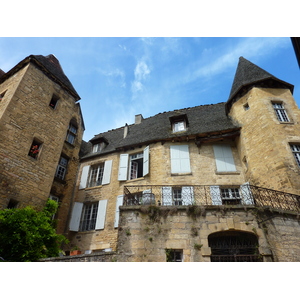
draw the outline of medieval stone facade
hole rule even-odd
[[[299,224],[300,202],[300,119],[299,110],[293,97],[293,86],[275,77],[242,57],[239,62],[228,100],[222,103],[192,107],[158,114],[145,120],[142,115],[136,115],[135,123],[97,135],[88,142],[82,141],[84,126],[79,103],[80,98],[54,56],[30,55],[6,73],[0,71],[0,186],[0,209],[31,205],[41,209],[49,197],[60,202],[57,231],[66,235],[70,242],[65,248],[66,254],[73,248],[78,248],[82,254],[76,257],[68,256],[45,261],[177,261],[194,262],[223,261],[300,261],[300,228]]]
[[[96,135],[87,145],[85,154],[81,159],[70,225],[70,235],[71,245],[75,245],[88,255],[109,251],[118,252],[118,261],[291,261],[300,260],[300,248],[287,246],[287,240],[298,245],[300,237],[298,218],[299,209],[300,141],[299,110],[292,95],[293,86],[277,78],[241,57],[237,69],[228,101],[224,103],[187,108],[159,114],[145,119],[138,114],[134,124]]]
[[[0,208],[22,207],[30,205],[40,209],[44,206],[49,197],[58,201],[60,206],[57,217],[58,221],[58,232],[63,233],[66,228],[66,222],[68,217],[70,201],[72,197],[74,182],[77,173],[80,147],[84,129],[84,125],[79,104],[79,96],[65,75],[57,59],[52,54],[46,57],[39,55],[31,55],[23,60],[8,72],[3,74],[0,78],[0,160]]]

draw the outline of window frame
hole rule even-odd
[[[34,138],[31,144],[28,154],[28,156],[36,160],[38,159],[42,148],[43,142],[42,142],[39,140],[35,138]]]
[[[57,108],[58,102],[60,99],[57,95],[53,94],[49,103],[49,107],[54,110]]]
[[[93,187],[102,185],[104,174],[105,162],[93,165],[90,166],[90,168],[88,182],[87,187]],[[95,179],[92,178],[94,177]]]
[[[78,129],[77,125],[76,125],[72,122],[70,122],[69,125],[67,132],[66,138],[66,142],[70,144],[70,145],[74,145],[75,144],[76,136],[77,138]],[[75,129],[75,132],[72,130]],[[70,137],[71,139],[71,140],[69,139]]]
[[[272,106],[278,121],[281,123],[291,123],[291,121],[288,115],[287,111],[283,102],[281,101],[272,101]]]
[[[55,178],[62,180],[66,180],[65,179],[67,172],[68,165],[69,161],[69,158],[65,157],[66,156],[61,155],[57,166],[55,174]],[[62,160],[65,160],[66,162],[66,164],[61,164]],[[61,173],[62,173],[62,175],[58,174]]]
[[[240,187],[221,187],[220,190],[220,194],[223,206],[224,205],[236,205],[241,204],[242,198]]]
[[[290,144],[290,148],[292,153],[293,153],[294,159],[295,159],[298,166],[300,169],[300,144]]]

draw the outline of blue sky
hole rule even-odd
[[[89,140],[96,134],[123,126],[127,123],[132,125],[136,114],[141,114],[146,118],[161,112],[200,105],[217,103],[227,101],[240,55],[244,57],[280,79],[295,85],[294,97],[299,106],[300,97],[299,84],[300,72],[291,41],[289,37],[247,37],[243,38],[237,37],[228,38],[224,37],[184,37],[180,38],[172,37],[148,37],[144,38],[130,37],[68,37],[0,37],[0,68],[6,72],[23,59],[30,54],[43,55],[54,54],[60,62],[64,71],[81,97],[80,102],[86,128],[84,139]]]

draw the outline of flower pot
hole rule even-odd
[[[80,255],[81,253],[81,251],[79,250],[72,250],[74,251],[70,251],[70,256],[76,255]]]

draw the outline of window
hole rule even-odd
[[[241,198],[239,190],[239,188],[221,188],[220,190],[222,202],[223,205],[236,205],[241,203]]]
[[[133,155],[125,154],[121,154],[120,157],[119,170],[118,179],[119,181],[126,180],[130,180],[138,178],[141,178],[145,176],[149,173],[149,146],[147,146],[142,153],[132,154]]]
[[[300,167],[300,145],[297,145],[294,144],[290,145],[292,152],[294,156],[299,167]]]
[[[88,231],[93,230],[104,229],[106,214],[107,200],[101,200],[97,202],[83,203],[75,202],[73,208],[70,223],[70,231]]]
[[[174,134],[176,132],[185,131],[186,129],[186,125],[184,120],[180,120],[182,121],[175,121],[173,124],[173,130]]]
[[[49,199],[56,201],[58,205],[60,204],[60,200],[59,197],[55,196],[51,194],[50,193]],[[57,211],[54,215],[53,213],[52,219],[56,219],[57,218],[58,210]]]
[[[89,187],[91,187],[98,186],[102,184],[104,169],[104,163],[99,165],[93,166],[91,167],[89,183]]]
[[[92,152],[95,153],[100,152],[104,149],[105,145],[105,143],[103,142],[99,142],[101,143],[94,144],[93,147]]]
[[[112,166],[112,160],[108,160],[103,163],[95,165],[89,166],[90,165],[84,166],[83,165],[81,176],[79,187],[79,189],[84,189],[88,187],[91,187],[101,185],[109,184],[110,182]]]
[[[40,152],[42,143],[38,141],[35,139],[34,139],[31,145],[30,149],[28,153],[28,156],[33,157],[31,158],[37,159]]]
[[[7,91],[3,92],[0,94],[0,102],[1,102],[6,92]]]
[[[55,95],[53,95],[50,101],[49,106],[53,109],[55,109],[57,105],[59,98]]]
[[[183,260],[183,250],[166,249],[165,251],[166,253],[166,261],[169,262],[182,262]]]
[[[9,209],[17,208],[17,207],[19,203],[19,202],[13,199],[10,199],[8,204],[7,207]]]
[[[77,129],[74,125],[70,123],[69,126],[67,133],[66,141],[69,143],[73,145],[74,144],[77,133]]]
[[[217,172],[235,172],[236,170],[231,147],[230,145],[214,145],[213,147],[215,158],[217,170]]]
[[[59,162],[59,164],[58,164],[55,176],[59,179],[64,180],[66,174],[68,162],[68,159],[62,156],[61,155]]]
[[[83,207],[82,217],[80,225],[80,229],[81,231],[85,231],[94,230],[95,228],[97,218],[98,206],[98,202],[94,202],[96,203],[85,204]]]
[[[245,103],[247,104],[243,104],[245,105],[243,106],[245,111],[249,110],[250,108],[248,103]]]
[[[285,109],[284,108],[283,103],[272,103],[274,109],[278,120],[281,122],[290,122],[289,118],[288,117]]]
[[[185,173],[189,173],[191,172],[190,163],[189,153],[189,149],[188,145],[173,145],[175,146],[170,146],[171,166],[171,172],[172,174]]]
[[[162,187],[162,205],[190,205],[194,204],[194,190],[192,186],[180,186],[178,187]]]

